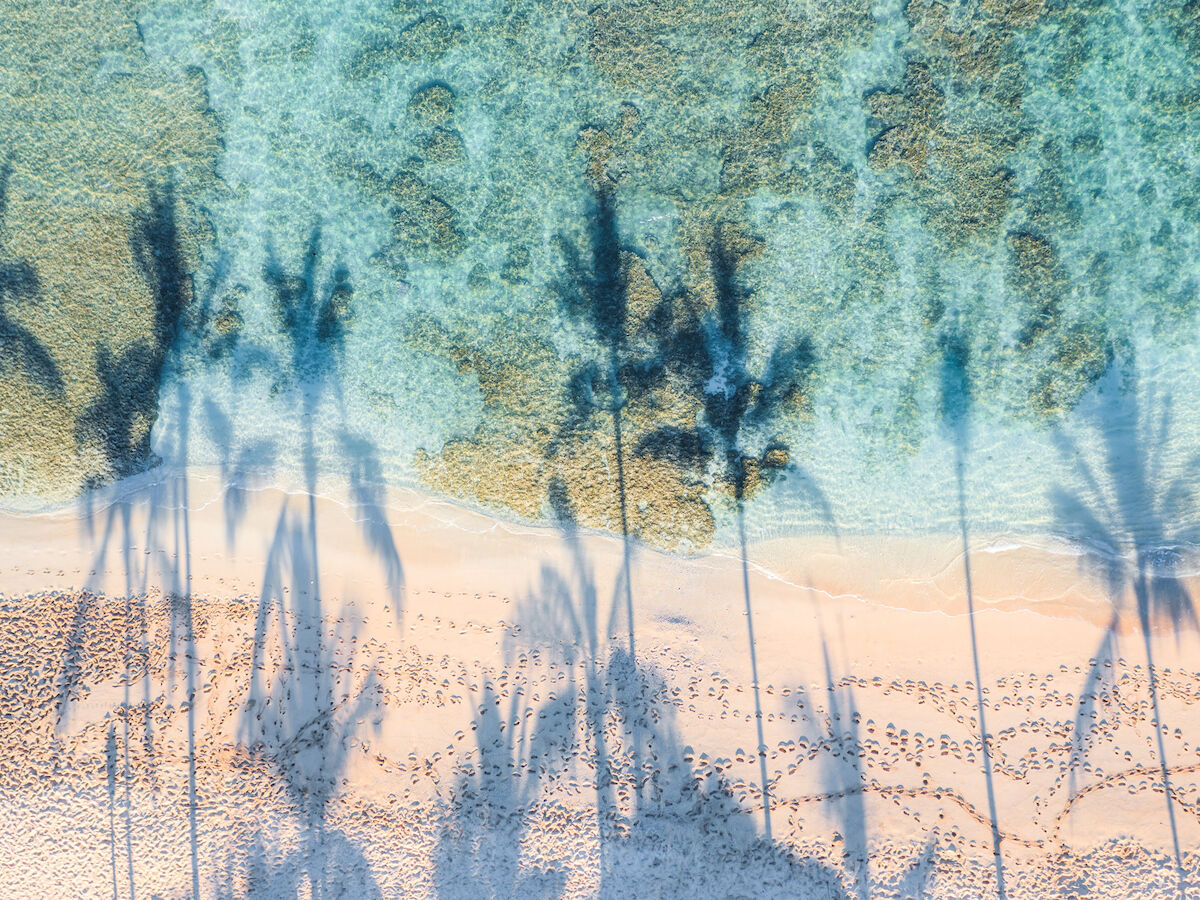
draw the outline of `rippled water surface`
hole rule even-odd
[[[6,162],[1,237],[4,358],[0,477],[8,506],[61,502],[85,484],[131,474],[161,458],[284,483],[346,473],[421,487],[510,516],[537,521],[565,502],[582,523],[685,549],[721,542],[742,499],[753,536],[814,531],[914,533],[958,527],[960,471],[968,520],[990,532],[1096,532],[1095,514],[1110,533],[1168,544],[1190,540],[1200,412],[1195,399],[1199,227],[1200,28],[1194,3],[986,0],[976,3],[634,3],[106,2],[14,5],[2,35],[0,125]]]

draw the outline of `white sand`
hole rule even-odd
[[[765,754],[760,758],[740,559],[679,559],[636,549],[631,584],[635,646],[631,659],[620,541],[512,526],[410,493],[368,504],[315,500],[316,561],[308,497],[269,490],[230,496],[213,476],[183,482],[157,476],[96,511],[0,518],[0,613],[3,660],[0,897],[188,897],[197,883],[201,897],[976,897],[997,895],[961,553],[956,540],[796,540],[753,547],[750,583]],[[1083,578],[1072,555],[983,543],[972,550],[977,636],[1007,897],[1177,897],[1179,887],[1143,646],[1135,615],[1115,612],[1102,587]],[[1196,633],[1162,625],[1152,634],[1159,706],[1183,865],[1197,881],[1200,772]],[[170,602],[190,585],[195,603]]]

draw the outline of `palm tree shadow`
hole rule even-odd
[[[632,347],[627,274],[619,232],[613,186],[606,182],[594,185],[588,220],[589,260],[585,261],[563,234],[556,240],[567,268],[567,277],[552,284],[560,307],[570,318],[584,323],[601,350],[601,361],[584,361],[569,378],[570,415],[547,451],[553,456],[566,438],[592,427],[595,415],[608,413],[614,438],[618,497],[624,557],[623,577],[629,654],[636,657],[631,572],[631,537],[622,413],[629,401],[650,391],[662,368],[652,356],[642,356]]]
[[[81,497],[82,518],[95,547],[91,576],[78,599],[64,651],[63,675],[57,691],[58,727],[67,723],[70,703],[82,692],[82,647],[96,611],[97,592],[112,549],[119,549],[123,574],[125,694],[122,734],[126,856],[130,894],[134,891],[130,749],[131,686],[141,677],[145,711],[144,754],[153,777],[155,748],[150,719],[151,693],[147,599],[152,588],[161,587],[170,604],[168,693],[172,688],[179,644],[184,643],[188,718],[187,743],[189,836],[193,893],[199,895],[195,722],[196,667],[191,609],[191,561],[186,479],[177,473],[138,485],[100,490],[102,480],[129,476],[153,464],[149,424],[157,418],[164,376],[171,364],[179,365],[183,325],[191,297],[191,280],[180,241],[173,185],[148,185],[148,203],[132,215],[128,239],[130,255],[150,294],[153,314],[150,338],[133,343],[118,358],[103,343],[97,346],[96,368],[102,391],[76,420],[76,442],[100,449],[105,465]],[[178,434],[164,436],[187,458],[187,412],[191,400],[187,387],[180,380],[174,400],[183,412]],[[145,511],[145,532],[134,533],[134,511]],[[94,531],[95,521],[104,518],[102,530]]]
[[[152,293],[153,317],[150,338],[133,342],[118,355],[103,343],[96,346],[96,375],[102,389],[94,401],[86,407],[76,422],[76,440],[81,446],[97,446],[106,464],[105,471],[93,479],[92,488],[109,479],[122,479],[152,466],[156,461],[151,450],[149,426],[157,416],[161,380],[170,355],[178,349],[191,293],[191,276],[186,270],[176,217],[176,202],[171,182],[162,187],[150,185],[148,207],[135,213],[128,240],[133,261]]]
[[[564,770],[591,767],[599,848],[599,897],[626,896],[636,881],[638,892],[661,897],[695,896],[697,885],[684,875],[698,864],[711,869],[714,857],[728,862],[718,870],[737,873],[726,887],[745,886],[758,875],[774,883],[793,883],[802,896],[844,897],[837,876],[816,860],[802,859],[761,836],[724,777],[712,769],[693,769],[694,754],[677,736],[667,683],[616,641],[621,601],[619,580],[609,601],[600,599],[591,561],[582,543],[564,484],[552,480],[551,497],[568,556],[566,569],[544,565],[537,590],[525,598],[518,612],[524,642],[551,653],[570,672],[562,687],[538,708],[523,711],[534,730],[510,727],[505,738],[495,724],[484,725],[499,705],[488,687],[476,718],[481,761],[489,758],[483,746],[494,747],[495,765],[480,765],[480,776],[511,777],[518,768],[525,774],[517,786],[491,786],[491,797],[498,800],[484,822],[520,822],[533,800],[543,807],[549,802],[537,787],[552,785]],[[510,873],[479,896],[560,896],[564,877],[556,871],[520,872],[518,838],[507,841],[508,856],[489,870]],[[466,793],[454,798],[454,822],[439,853],[447,872],[461,871],[450,862],[496,838],[475,834],[480,819],[467,812]],[[441,897],[453,897],[461,882],[447,878]],[[512,724],[520,713],[514,699],[509,711]],[[475,794],[484,789],[471,781]],[[659,870],[655,858],[668,863]]]
[[[271,252],[263,272],[288,355],[279,364],[279,387],[290,387],[299,417],[301,461],[305,482],[305,511],[292,511],[288,498],[282,503],[265,563],[253,637],[250,686],[241,734],[251,756],[276,777],[305,835],[298,859],[292,855],[275,868],[268,865],[260,849],[250,848],[246,861],[255,884],[252,895],[274,896],[281,884],[290,892],[306,883],[313,896],[382,896],[362,851],[341,831],[328,825],[328,813],[361,721],[378,720],[377,674],[373,666],[359,685],[355,683],[354,632],[344,616],[332,630],[328,600],[322,591],[316,495],[320,467],[314,421],[326,394],[332,394],[341,410],[338,362],[350,311],[351,287],[346,267],[336,266],[320,290],[321,231],[315,226],[307,242],[299,274],[289,274]],[[370,442],[345,434],[343,447],[351,458],[351,489],[371,547],[381,554],[398,615],[403,593],[403,569],[377,494],[379,467]],[[281,664],[277,675],[269,682],[263,673],[272,657]],[[227,499],[226,515],[241,517],[242,502]],[[218,433],[229,429],[220,416],[208,415]],[[227,535],[237,526],[227,522]]]
[[[27,260],[6,258],[0,230],[0,377],[9,374],[10,368],[20,371],[41,390],[54,395],[62,395],[65,387],[60,369],[47,348],[26,328],[10,315],[11,305],[35,304],[40,300],[41,286],[36,270]],[[0,229],[7,209],[8,185],[12,171],[12,160],[11,156],[0,169]]]
[[[830,506],[814,480],[791,461],[786,445],[777,438],[763,442],[763,435],[808,402],[807,390],[816,364],[812,343],[804,336],[774,346],[757,376],[750,371],[747,327],[749,292],[738,282],[737,267],[758,245],[723,225],[717,225],[708,254],[716,305],[707,315],[679,297],[665,296],[639,322],[631,315],[628,268],[619,238],[613,184],[602,179],[593,184],[594,198],[589,223],[590,260],[584,261],[564,237],[559,240],[569,276],[557,285],[558,303],[570,318],[586,323],[591,336],[602,349],[603,361],[585,361],[568,381],[570,415],[550,447],[551,456],[570,438],[593,427],[597,410],[612,416],[624,552],[623,580],[630,656],[636,663],[630,566],[630,531],[625,479],[626,465],[621,413],[629,402],[651,393],[670,376],[701,404],[702,414],[693,426],[674,424],[651,428],[632,448],[636,456],[665,460],[700,484],[709,480],[715,463],[718,485],[733,497],[742,554],[744,591],[756,711],[757,748],[760,760],[766,836],[771,837],[770,804],[745,529],[745,503],[748,497],[782,474],[792,475],[802,497],[818,509],[826,525],[836,532]]]
[[[814,479],[791,460],[786,444],[775,436],[758,450],[751,449],[763,436],[807,402],[807,390],[817,364],[811,342],[805,335],[773,347],[759,375],[752,373],[747,329],[749,293],[736,276],[742,260],[754,250],[738,245],[724,225],[717,226],[708,254],[716,299],[716,310],[705,319],[694,317],[671,336],[671,356],[681,362],[693,393],[703,399],[703,420],[693,433],[671,428],[651,434],[638,449],[651,454],[669,452],[678,457],[691,456],[691,466],[698,468],[715,460],[724,485],[732,496],[737,524],[756,722],[756,752],[759,757],[765,837],[771,840],[771,804],[753,612],[750,585],[745,509],[748,498],[784,474],[793,475],[803,497],[818,509],[826,526],[836,533],[830,505]]]
[[[1145,391],[1145,409],[1139,391],[1134,359],[1110,351],[1110,366],[1098,385],[1092,425],[1100,437],[1103,470],[1091,466],[1072,437],[1061,430],[1056,436],[1061,451],[1081,486],[1077,495],[1059,486],[1049,493],[1057,524],[1080,551],[1083,570],[1105,583],[1113,613],[1088,673],[1072,734],[1072,766],[1085,762],[1096,699],[1114,667],[1118,641],[1117,627],[1125,610],[1126,595],[1132,591],[1146,659],[1153,726],[1181,899],[1188,892],[1174,805],[1183,801],[1172,788],[1165,744],[1152,637],[1156,625],[1165,625],[1178,637],[1181,631],[1198,627],[1195,604],[1178,574],[1182,547],[1195,544],[1200,532],[1195,526],[1179,526],[1193,502],[1191,488],[1182,476],[1173,480],[1165,470],[1171,423],[1170,398],[1159,400],[1152,388]]]

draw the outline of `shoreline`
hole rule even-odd
[[[721,555],[687,559],[636,549],[627,594],[619,539],[545,529],[512,530],[479,514],[419,498],[398,522],[377,494],[348,504],[270,489],[230,496],[214,481],[163,479],[87,516],[0,517],[0,637],[11,674],[0,736],[0,774],[7,789],[0,847],[30,893],[102,891],[110,853],[127,849],[143,890],[177,895],[192,878],[188,858],[197,859],[204,896],[254,894],[255,878],[300,868],[333,886],[368,878],[383,896],[472,897],[482,872],[522,880],[558,871],[561,897],[591,897],[618,871],[677,897],[680,865],[732,893],[747,879],[822,896],[855,896],[855,884],[902,885],[917,872],[933,897],[985,896],[995,891],[974,672],[980,671],[1003,857],[1013,900],[1064,891],[1064,859],[1156,886],[1147,896],[1173,896],[1171,847],[1180,840],[1186,867],[1200,867],[1200,814],[1190,799],[1200,788],[1200,635],[1189,629],[1152,634],[1159,706],[1152,717],[1144,649],[1132,609],[1116,616],[1071,566],[1042,571],[1046,559],[1026,551],[972,552],[976,613],[967,617],[954,541],[808,544],[797,583]],[[1178,835],[1165,822],[1154,725],[1164,727]],[[66,860],[57,845],[83,821],[95,835]],[[754,547],[757,563],[784,564],[795,543]],[[109,836],[109,814],[130,818]],[[747,608],[756,638],[749,654]]]
[[[808,534],[751,541],[748,548],[748,567],[766,582],[827,597],[901,609],[962,614],[964,601],[962,539],[955,534],[932,533],[912,536]],[[981,607],[1011,611],[1030,609],[1045,615],[1107,622],[1114,606],[1100,583],[1083,571],[1084,555],[1059,535],[1002,533],[973,536],[969,549],[975,599]],[[350,496],[351,485],[327,477],[317,486],[316,504],[354,525],[370,524],[417,533],[471,536],[500,533],[515,541],[528,539],[537,544],[561,541],[562,533],[556,526],[524,522],[417,489],[370,485],[368,510]],[[33,559],[39,558],[36,545],[63,547],[48,535],[73,531],[67,542],[86,554],[86,532],[118,506],[145,512],[153,506],[159,515],[179,509],[172,489],[182,483],[178,473],[161,466],[50,509],[30,512],[0,509],[0,537]],[[302,486],[229,486],[216,466],[187,471],[190,517],[203,529],[217,526],[213,518],[229,518],[230,497],[249,514],[277,507],[284,498],[308,498]],[[735,549],[713,548],[693,554],[677,554],[630,541],[631,553],[640,563],[658,571],[671,566],[741,566],[741,556]],[[579,528],[579,537],[589,545],[619,547],[622,539],[604,532]],[[1174,579],[1191,594],[1200,590],[1199,565]],[[85,584],[69,579],[54,582],[64,589],[82,588]],[[45,537],[26,543],[22,535],[31,528]],[[7,579],[28,578],[7,566]],[[0,549],[0,561],[15,554]],[[83,565],[76,565],[73,574],[83,576]],[[1130,606],[1126,596],[1117,605]]]

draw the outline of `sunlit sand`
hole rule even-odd
[[[185,895],[198,883],[203,896],[621,896],[630,882],[657,896],[694,896],[700,878],[707,896],[770,896],[981,896],[996,887],[967,617],[963,613],[961,549],[940,541],[803,541],[751,549],[754,558],[791,560],[787,580],[759,564],[749,570],[764,744],[759,755],[740,559],[710,556],[682,559],[634,548],[632,629],[623,617],[622,544],[609,537],[515,526],[408,492],[373,510],[266,488],[232,502],[216,477],[192,478],[188,511],[172,503],[183,482],[160,475],[95,504],[92,510],[3,519],[6,798],[0,843],[9,889],[25,895]],[[1009,896],[1131,896],[1174,896],[1174,839],[1191,848],[1200,836],[1194,799],[1198,787],[1196,638],[1159,623],[1153,636],[1159,708],[1177,836],[1169,828],[1139,627],[1065,558],[1055,567],[1039,556],[1040,583],[1018,578],[1034,550],[975,551],[979,652],[1004,878]]]

